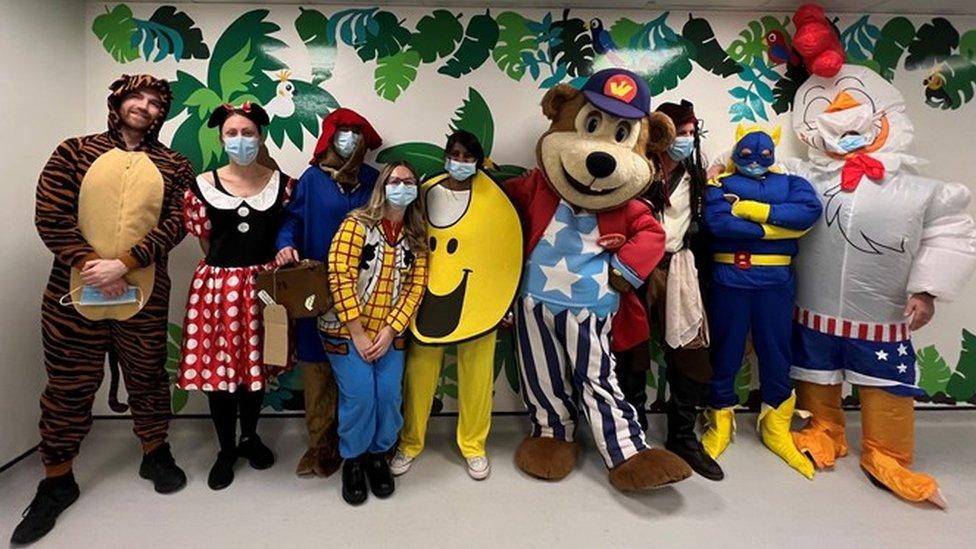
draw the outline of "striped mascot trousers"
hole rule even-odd
[[[615,467],[648,447],[634,409],[625,399],[616,379],[614,359],[610,351],[609,335],[612,317],[599,318],[585,311],[577,315],[570,311],[553,312],[546,304],[520,295],[515,311],[516,347],[523,387],[522,395],[532,423],[532,436],[573,442],[580,409],[584,413],[590,425],[598,450],[609,468]]]

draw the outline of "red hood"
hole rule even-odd
[[[380,148],[382,140],[371,124],[362,116],[353,110],[345,108],[339,108],[332,112],[323,119],[321,130],[310,164],[314,164],[331,146],[333,137],[339,127],[347,126],[359,129],[365,141],[366,148],[370,150]]]

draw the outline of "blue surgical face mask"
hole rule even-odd
[[[224,148],[231,161],[240,166],[247,166],[254,162],[258,155],[260,143],[258,137],[247,137],[242,135],[238,135],[233,137],[224,138]]]
[[[761,176],[767,172],[769,168],[754,162],[747,164],[735,164],[740,172],[750,177],[757,177]]]
[[[453,179],[457,181],[464,181],[476,174],[478,164],[461,162],[451,159],[447,159],[445,162],[445,168]]]
[[[862,135],[848,135],[841,138],[838,142],[839,147],[846,152],[850,152],[865,147],[868,143],[867,138]]]
[[[118,305],[136,303],[141,303],[140,295],[141,291],[138,287],[130,285],[122,295],[114,298],[105,297],[98,289],[92,286],[85,285],[80,288],[80,294],[76,302],[78,305],[87,306],[103,306]],[[72,294],[79,289],[77,288],[63,296],[60,300],[61,305],[68,306],[69,300],[73,300]]]
[[[359,134],[355,132],[347,130],[343,130],[336,133],[333,144],[337,153],[343,158],[349,158],[355,151],[361,138]]]
[[[386,184],[386,200],[392,206],[399,209],[404,209],[417,199],[418,192],[417,185],[410,185],[403,183],[397,184]]]
[[[675,139],[668,150],[668,154],[675,162],[681,162],[690,156],[694,150],[694,137],[690,136],[680,136],[675,138]]]

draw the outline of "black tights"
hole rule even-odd
[[[240,417],[241,437],[243,439],[256,435],[256,428],[265,391],[251,391],[239,390],[235,392],[215,391],[207,393],[212,417],[216,430],[221,451],[233,451],[237,445],[237,439],[236,435],[238,412]]]

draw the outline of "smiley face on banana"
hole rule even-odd
[[[423,344],[457,343],[478,337],[492,330],[502,319],[513,302],[521,275],[523,261],[522,230],[518,216],[511,202],[498,185],[484,172],[478,171],[473,177],[470,191],[450,193],[451,207],[428,210],[429,272],[427,289],[411,327],[412,334]],[[426,181],[421,192],[429,204],[433,193],[449,192],[441,184],[447,179],[445,174]]]

